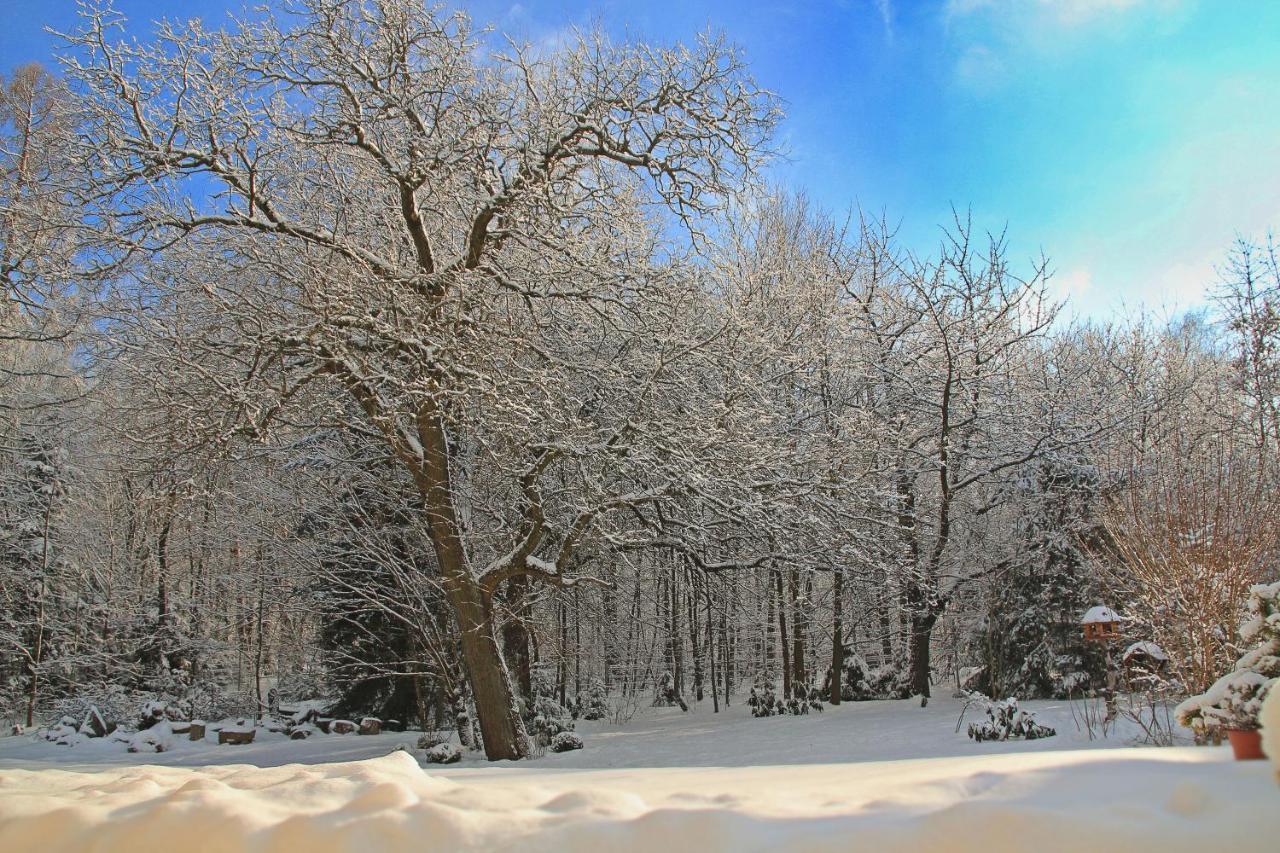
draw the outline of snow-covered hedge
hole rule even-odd
[[[1200,733],[1217,728],[1242,729],[1257,729],[1263,701],[1280,676],[1280,582],[1252,586],[1249,593],[1248,606],[1249,615],[1240,628],[1240,635],[1245,644],[1252,644],[1252,648],[1240,657],[1232,671],[1216,681],[1205,693],[1190,697],[1177,706],[1175,713],[1178,722]]]

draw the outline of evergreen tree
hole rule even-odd
[[[1076,459],[1043,459],[1015,487],[1019,493],[1010,504],[1024,511],[1017,524],[1017,556],[993,583],[986,617],[978,631],[977,642],[986,664],[985,686],[993,697],[1062,698],[1079,693],[1103,678],[1099,652],[1084,642],[1078,624],[1080,614],[1096,603],[1097,583],[1088,566],[1084,548],[1089,538],[1097,533],[1088,511],[1099,487],[1097,471]]]

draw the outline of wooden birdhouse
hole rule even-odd
[[[1104,606],[1095,606],[1086,612],[1081,621],[1085,640],[1103,642],[1119,638],[1119,617],[1113,610]]]
[[[1139,670],[1151,673],[1161,672],[1168,663],[1169,658],[1162,648],[1156,643],[1147,641],[1139,641],[1128,646],[1121,657],[1122,664],[1129,670]]]

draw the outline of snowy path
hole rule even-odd
[[[154,758],[171,765],[240,760],[262,765],[216,764],[200,769],[127,764],[128,754],[97,752],[98,743],[67,750],[17,737],[0,740],[0,848],[7,850],[140,850],[231,851],[438,849],[595,851],[762,850],[1037,850],[1118,849],[1273,851],[1280,836],[1280,791],[1266,762],[1232,763],[1225,748],[1126,749],[1123,737],[1092,745],[1074,730],[1064,706],[1034,704],[1042,720],[1059,726],[1059,737],[1031,743],[975,745],[953,730],[959,706],[943,701],[924,711],[907,703],[864,703],[805,718],[752,720],[735,711],[729,717],[661,711],[622,728],[585,726],[588,749],[517,766],[474,763],[422,772],[407,753],[385,754],[402,735],[332,737],[300,744],[268,741],[243,748],[188,744]],[[57,758],[77,762],[84,772],[49,769]]]

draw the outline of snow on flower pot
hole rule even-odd
[[[1261,744],[1261,733],[1255,729],[1246,730],[1234,729],[1227,729],[1227,734],[1236,760],[1260,760],[1265,758]]]

